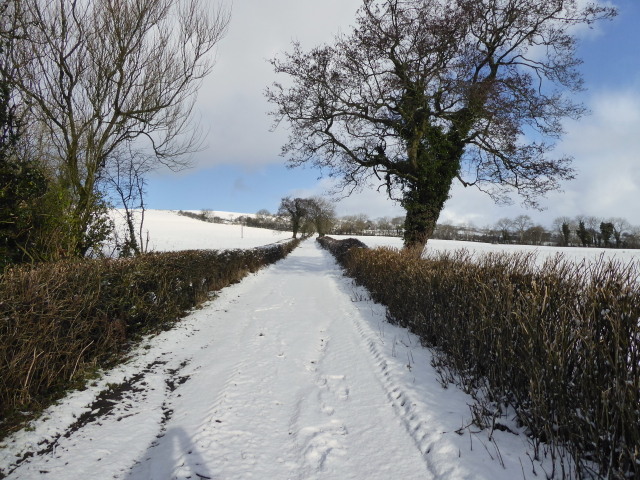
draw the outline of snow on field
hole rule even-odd
[[[5,440],[0,453],[0,471],[12,480],[45,479],[84,480],[88,478],[137,480],[196,479],[255,479],[266,480],[361,479],[374,480],[473,479],[502,480],[544,478],[551,466],[537,462],[524,435],[495,431],[492,438],[471,426],[470,397],[456,388],[443,389],[430,363],[431,355],[411,333],[385,322],[385,309],[367,299],[366,293],[344,276],[332,257],[309,239],[284,260],[222,291],[218,298],[186,317],[177,327],[145,341],[125,364],[108,372],[85,391],[73,393],[25,430]]]
[[[229,249],[238,248],[247,249],[269,244],[291,238],[291,232],[274,231],[237,225],[217,224],[206,222],[180,215],[176,211],[160,210],[146,210],[143,227],[143,238],[146,238],[146,231],[149,235],[149,251],[171,251],[193,249]],[[122,215],[118,211],[114,211],[112,217],[121,231],[124,226],[124,221]],[[242,214],[231,214],[227,212],[215,212],[225,218],[236,218]]]
[[[605,259],[614,258],[624,263],[640,260],[640,249],[615,249],[543,246],[494,244],[474,242],[432,239],[427,242],[426,253],[449,252],[465,249],[474,254],[532,252],[536,254],[538,259],[541,263],[546,259],[561,254],[565,259],[579,262],[583,260],[590,261],[598,260],[602,255]],[[382,247],[402,248],[403,240],[398,237],[354,236],[371,248]],[[350,238],[347,236],[331,236],[337,239]]]

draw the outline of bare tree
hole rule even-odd
[[[394,232],[393,233],[394,228],[391,222],[391,218],[387,217],[381,217],[376,220],[376,230],[378,231],[378,235],[392,236]]]
[[[532,225],[522,234],[522,243],[538,245],[542,245],[544,242],[548,241],[549,233],[540,225]]]
[[[519,215],[513,220],[512,225],[515,232],[518,236],[519,243],[524,243],[524,237],[525,233],[529,228],[533,227],[533,223],[530,216],[526,215]]]
[[[614,225],[614,230],[613,235],[615,239],[616,244],[616,248],[620,248],[622,245],[622,239],[625,234],[632,228],[628,221],[626,219],[617,217],[607,220]]]
[[[320,237],[325,236],[332,228],[336,220],[335,209],[329,200],[319,197],[313,197],[308,200],[308,211],[307,216],[314,226],[316,231]]]
[[[152,168],[152,158],[135,151],[127,151],[120,154],[114,153],[105,170],[104,175],[107,182],[107,188],[115,194],[122,209],[122,216],[125,222],[125,235],[121,245],[117,245],[121,256],[138,255],[147,251],[148,239],[143,237],[143,229],[145,213],[145,204],[144,200],[146,183],[146,175]]]
[[[278,212],[278,214],[290,220],[293,236],[293,238],[296,238],[298,233],[301,229],[305,220],[306,220],[309,210],[309,204],[307,199],[286,197],[281,200]]]
[[[290,124],[289,142],[282,149],[292,166],[309,162],[328,169],[349,189],[374,180],[385,186],[390,197],[399,200],[406,211],[404,246],[421,249],[432,234],[454,180],[480,188],[498,201],[507,201],[509,192],[519,192],[525,204],[536,207],[540,196],[559,186],[559,181],[573,177],[569,157],[551,158],[553,142],[561,136],[563,118],[578,118],[586,112],[582,106],[571,101],[567,94],[581,89],[582,81],[576,67],[574,27],[614,16],[615,9],[573,0],[365,0],[357,15],[357,23],[350,34],[337,36],[334,44],[317,47],[305,52],[296,42],[291,53],[271,61],[276,72],[286,74],[291,86],[275,83],[266,93],[273,106],[276,125],[283,120]]]
[[[630,226],[626,232],[622,234],[622,243],[625,247],[634,248],[640,248],[640,226]]]
[[[128,150],[154,157],[157,162],[175,169],[185,166],[186,155],[199,148],[199,133],[191,121],[195,96],[201,81],[211,70],[213,61],[209,53],[224,34],[229,20],[229,12],[200,0],[13,0],[11,8],[13,28],[20,39],[9,52],[9,61],[4,73],[10,75],[25,103],[29,104],[35,118],[48,132],[50,150],[48,154],[70,194],[75,237],[74,254],[83,255],[90,246],[86,240],[95,207],[101,196],[101,183],[106,177],[104,173],[115,153]]]
[[[496,222],[495,227],[500,233],[501,242],[506,243],[510,242],[510,236],[514,225],[512,220],[505,217],[500,219]]]
[[[392,223],[395,229],[395,231],[396,235],[400,237],[403,236],[404,232],[404,221],[403,217],[395,217],[393,218],[392,219]]]
[[[438,238],[445,240],[456,240],[458,228],[455,226],[447,222],[447,223],[437,225],[435,232]]]
[[[602,221],[599,217],[593,216],[580,216],[583,220],[589,236],[589,245],[600,246],[601,240],[601,236],[599,232],[599,225]]]
[[[577,226],[575,222],[570,218],[565,216],[561,216],[556,218],[553,220],[552,227],[554,234],[558,236],[560,245],[565,246],[569,246],[571,243],[571,234],[576,230]]]

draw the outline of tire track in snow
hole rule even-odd
[[[425,421],[419,418],[419,414],[412,409],[415,403],[411,401],[410,394],[402,388],[402,383],[395,379],[390,368],[384,352],[378,345],[380,341],[379,335],[371,330],[358,315],[351,313],[345,313],[345,318],[351,322],[359,336],[357,342],[362,344],[371,356],[371,364],[374,368],[374,372],[394,410],[414,442],[420,453],[424,456],[429,453],[429,446],[426,440],[430,433]],[[347,361],[352,352],[340,352],[340,355],[345,357],[343,361]],[[343,290],[349,280],[343,276],[341,286]],[[352,302],[357,303],[355,296],[351,296]],[[424,460],[428,468],[428,461]],[[348,395],[348,388],[345,393]]]
[[[353,322],[356,329],[361,336],[374,360],[374,364],[377,368],[378,377],[382,384],[387,396],[398,416],[415,443],[416,447],[425,458],[425,463],[433,475],[437,476],[438,472],[431,467],[427,457],[431,450],[433,440],[432,431],[428,426],[428,422],[421,418],[420,412],[415,409],[416,401],[409,392],[402,388],[402,383],[396,380],[390,368],[385,354],[379,346],[379,337],[355,317]]]
[[[392,446],[379,441],[387,435],[392,443],[396,433],[391,433],[397,427],[406,430],[392,406],[388,392],[378,377],[378,370],[371,356],[370,348],[363,335],[357,319],[359,313],[343,287],[345,281],[335,261],[325,252],[321,250],[327,269],[331,269],[333,279],[326,294],[327,298],[340,299],[335,310],[328,310],[329,317],[326,321],[326,336],[319,349],[322,353],[315,364],[316,405],[314,413],[309,412],[314,408],[308,395],[300,404],[308,410],[307,415],[315,420],[316,424],[308,431],[303,429],[302,433],[308,433],[307,441],[311,448],[307,451],[308,467],[298,478],[317,478],[311,476],[309,465],[313,460],[317,460],[315,473],[340,472],[342,476],[338,477],[329,475],[328,478],[362,478],[366,471],[370,478],[391,478],[402,474],[402,467],[395,466],[386,473],[373,467],[377,463],[369,456],[358,457],[363,453],[353,449],[364,444],[371,444],[372,451],[377,448],[394,458]],[[421,453],[417,451],[421,465],[419,477],[415,477],[415,462],[406,471],[406,478],[428,479],[432,477]],[[407,447],[414,448],[407,435]],[[314,452],[315,457],[309,459],[309,451]],[[343,461],[343,457],[351,457],[350,462]]]
[[[65,456],[83,446],[88,446],[99,440],[101,428],[111,429],[116,425],[135,424],[136,419],[148,411],[147,404],[151,396],[155,398],[153,415],[157,418],[154,434],[156,439],[161,438],[166,430],[165,426],[172,416],[174,402],[180,395],[178,391],[181,385],[188,380],[188,376],[182,376],[182,370],[189,364],[190,358],[177,358],[165,351],[155,356],[144,358],[144,362],[138,361],[139,366],[135,374],[122,376],[117,383],[105,383],[105,387],[96,393],[92,402],[85,407],[83,413],[74,416],[75,420],[49,439],[45,439],[37,444],[37,450],[28,451],[5,472],[8,476],[13,472],[19,470],[18,478],[47,478],[59,474],[69,462],[64,460]],[[88,458],[94,457],[98,463],[112,451],[104,447],[101,451],[88,450]],[[28,460],[34,458],[39,458],[39,466],[33,467]]]

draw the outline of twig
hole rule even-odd
[[[77,369],[79,362],[82,357],[83,353],[94,343],[93,339],[91,342],[84,347],[78,356],[78,357],[75,363],[74,368],[70,376],[69,375],[69,379],[70,381],[73,377]]]
[[[28,391],[28,384],[31,373],[35,363],[38,357],[40,356],[45,352],[42,352],[36,355],[37,350],[38,349],[34,348],[34,356],[29,368],[27,375],[24,382],[23,388]]]

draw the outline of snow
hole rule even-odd
[[[509,245],[475,242],[431,239],[427,242],[426,253],[452,252],[464,249],[475,255],[480,255],[490,253],[535,253],[538,261],[542,262],[546,259],[560,254],[567,260],[578,262],[584,261],[591,262],[596,261],[601,257],[618,260],[625,264],[631,261],[640,261],[640,249],[617,249],[543,246],[523,245]],[[403,240],[398,237],[368,236],[354,236],[371,248],[382,247],[402,248]],[[337,239],[350,238],[347,236],[331,236]]]
[[[291,238],[291,232],[275,231],[238,225],[215,224],[180,215],[176,211],[162,210],[145,210],[143,229],[143,239],[149,233],[149,251],[170,251],[196,249],[232,249],[237,248],[248,249],[277,242]],[[113,210],[112,217],[120,231],[124,226],[124,220],[119,210]],[[225,218],[236,218],[243,214],[232,214],[225,212],[214,212],[219,213]]]
[[[542,478],[551,465],[531,460],[535,457],[525,435],[496,431],[490,439],[488,432],[471,428],[470,397],[455,387],[443,388],[430,362],[431,354],[413,334],[385,322],[385,308],[370,301],[365,292],[344,276],[332,257],[309,239],[285,259],[220,292],[217,298],[194,311],[172,330],[146,339],[124,364],[109,371],[85,391],[72,393],[26,429],[4,440],[0,454],[0,470],[10,479],[55,479],[76,480],[94,478],[137,480],[194,479],[474,479],[501,480]],[[115,389],[112,400],[97,401],[101,393]]]

